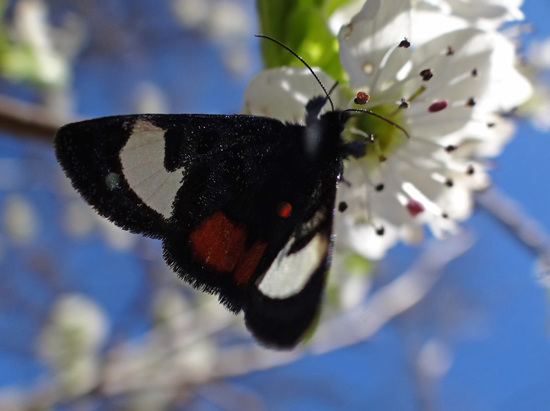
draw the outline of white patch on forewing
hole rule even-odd
[[[258,287],[261,292],[268,297],[272,298],[283,299],[288,298],[300,292],[304,287],[312,275],[324,261],[329,245],[329,237],[318,233],[305,247],[295,253],[287,255],[288,251],[294,242],[293,239],[281,250],[270,267],[261,279]]]
[[[124,177],[131,188],[145,204],[161,214],[167,219],[172,215],[172,205],[178,190],[181,186],[183,167],[172,172],[168,172],[164,165],[165,149],[164,130],[145,120],[137,120],[133,128],[130,137],[120,153],[120,158],[122,165]]]

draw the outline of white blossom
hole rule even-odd
[[[502,116],[527,100],[532,92],[530,84],[517,70],[514,44],[507,37],[495,30],[476,25],[457,13],[442,13],[440,8],[411,8],[409,2],[369,0],[339,31],[340,61],[349,78],[349,85],[353,93],[360,91],[370,94],[370,100],[364,105],[343,104],[338,97],[334,103],[340,110],[351,107],[371,110],[406,130],[407,135],[398,128],[373,116],[364,115],[349,121],[344,137],[350,139],[367,139],[367,155],[358,159],[347,159],[343,176],[347,184],[339,184],[337,203],[346,202],[346,212],[335,214],[336,247],[348,246],[365,257],[376,259],[383,257],[388,248],[398,241],[417,242],[421,240],[426,226],[438,237],[457,231],[457,222],[471,215],[473,192],[487,187],[489,183],[484,158],[497,155],[514,133],[513,123]],[[304,116],[304,101],[322,92],[314,79],[306,81],[307,72],[303,70],[273,69],[263,73],[250,84],[245,96],[249,113],[296,121]],[[335,82],[319,71],[322,82],[330,86]]]

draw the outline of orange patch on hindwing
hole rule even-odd
[[[267,244],[257,240],[249,249],[246,244],[248,234],[245,226],[234,223],[222,212],[218,211],[195,228],[191,233],[189,238],[196,259],[214,270],[223,273],[232,273],[238,286],[245,286],[254,272],[265,250]]]
[[[241,256],[234,272],[234,276],[235,280],[239,286],[243,286],[247,284],[250,278],[254,272],[267,246],[267,243],[256,241],[249,250],[247,250],[245,254]]]

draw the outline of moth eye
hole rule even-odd
[[[292,211],[292,207],[290,203],[286,202],[281,202],[278,204],[277,211],[277,215],[282,218],[287,218],[291,216]]]

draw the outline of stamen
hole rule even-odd
[[[466,104],[467,107],[471,107],[475,106],[476,102],[474,98],[472,97],[470,98],[469,98]]]
[[[455,51],[455,49],[451,46],[447,46],[447,50],[446,54],[447,56],[451,56],[454,55]]]
[[[419,202],[413,199],[409,199],[409,200],[406,206],[407,209],[413,218],[425,211],[425,209],[423,205]]]
[[[402,97],[401,102],[399,106],[399,109],[406,109],[410,107],[410,102],[408,102],[404,97],[403,99]]]
[[[366,104],[369,101],[370,97],[367,93],[360,91],[357,94],[355,99],[354,100],[355,104],[362,105]]]
[[[348,207],[347,203],[343,201],[338,204],[338,211],[343,213]]]
[[[420,136],[415,136],[410,142],[421,143],[432,147],[436,147],[442,149],[448,153],[449,153],[458,149],[458,146],[450,144],[446,145],[440,143],[431,139],[422,137]]]
[[[408,38],[404,37],[404,41],[403,39],[399,44],[398,47],[407,48],[409,48],[411,44],[407,39]]]
[[[414,94],[409,97],[408,101],[411,102],[413,101],[423,93],[426,89],[424,86],[421,86]]]
[[[467,175],[473,175],[475,173],[475,169],[473,165],[468,165],[466,172]]]
[[[479,73],[478,72],[477,68],[473,68],[475,69],[472,69],[471,73],[472,77],[477,77]]]
[[[430,68],[426,68],[428,69],[425,69],[420,72],[420,76],[421,76],[423,81],[429,81],[433,76],[433,72]]]
[[[432,172],[431,176],[433,180],[443,184],[446,186],[450,188],[454,186],[454,181],[450,178],[444,175],[437,172]]]
[[[432,201],[421,191],[417,187],[411,183],[406,181],[402,184],[402,188],[406,195],[406,202],[402,197],[401,200],[402,204],[408,208],[408,204],[413,200],[421,205],[423,209],[434,215],[440,216],[442,212],[441,208],[437,204]],[[400,193],[400,196],[404,196],[404,194]]]
[[[449,104],[448,100],[440,100],[430,105],[428,109],[428,112],[433,113],[441,111],[447,108]]]
[[[381,192],[384,188],[385,187],[383,183],[381,183],[375,186],[375,190],[378,192]]]

